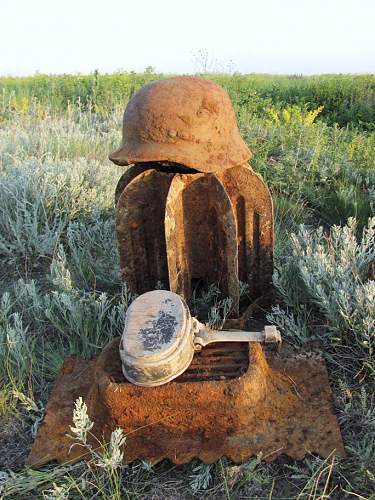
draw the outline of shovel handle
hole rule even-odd
[[[253,342],[274,343],[281,344],[281,336],[275,325],[266,325],[262,331],[249,332],[237,330],[227,330],[219,331],[206,328],[200,330],[195,334],[194,341],[196,350],[199,350],[203,347],[211,343],[218,342]]]

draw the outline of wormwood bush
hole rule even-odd
[[[7,260],[14,261],[26,259],[30,260],[52,255],[55,248],[70,221],[83,216],[88,217],[94,213],[103,212],[113,209],[113,194],[117,179],[116,171],[97,164],[88,165],[82,160],[72,162],[63,162],[55,164],[43,164],[31,162],[22,169],[14,169],[0,178],[0,255]],[[108,227],[104,221],[104,228]],[[70,232],[74,232],[73,225]]]
[[[39,190],[36,179],[24,172],[18,172],[18,176],[14,174],[6,178],[0,178],[0,254],[2,258],[11,261],[19,259],[26,259],[30,260],[52,254],[54,247],[64,228],[65,220],[55,215],[48,210],[48,202],[54,205],[54,199],[47,193],[42,194]]]
[[[20,394],[40,391],[45,383],[53,380],[66,357],[73,354],[86,358],[91,358],[111,339],[121,334],[126,310],[133,297],[124,285],[119,295],[111,297],[104,293],[86,292],[73,288],[68,269],[59,261],[51,264],[51,280],[57,289],[44,294],[34,281],[28,282],[20,280],[15,284],[13,292],[3,294],[0,301],[0,384],[4,392],[1,399],[10,400],[15,391]]]
[[[65,355],[76,354],[85,358],[90,358],[95,354],[112,338],[121,335],[123,327],[123,322],[127,305],[125,301],[116,302],[104,293],[97,295],[93,293],[86,293],[80,294],[73,289],[70,293],[55,291],[45,297],[45,317],[59,334],[59,338],[65,347]]]
[[[126,309],[134,298],[134,296],[125,285],[119,285],[117,294],[110,296],[106,293],[93,291],[88,292],[74,286],[72,274],[64,248],[60,245],[52,261],[50,269],[52,282],[56,289],[44,296],[44,308],[43,312],[49,324],[53,326],[60,334],[60,339],[65,347],[65,351],[70,354],[76,354],[88,358],[92,356],[111,339],[116,336],[121,335]],[[74,269],[82,271],[82,261],[80,260]],[[90,260],[91,267],[95,261]],[[79,259],[76,254],[75,259]]]
[[[0,386],[3,390],[6,386],[10,390],[15,391],[22,387],[25,382],[32,377],[33,352],[35,347],[35,339],[30,335],[28,326],[24,324],[20,314],[14,311],[14,304],[9,293],[4,293],[0,300]]]
[[[78,158],[73,161],[40,162],[35,160],[24,161],[22,168],[13,168],[0,179],[8,185],[20,183],[27,186],[28,190],[35,196],[39,195],[43,200],[49,215],[53,213],[61,217],[66,214],[71,220],[95,212],[104,212],[112,208],[114,204],[114,191],[119,175],[118,171],[109,165],[104,165],[98,162],[88,162],[82,158]]]
[[[345,227],[334,226],[327,235],[322,228],[312,229],[302,226],[297,234],[292,234],[290,242],[289,253],[280,258],[279,268],[274,274],[274,284],[287,308],[275,307],[269,318],[285,330],[286,334],[302,342],[308,340],[312,332],[316,335],[329,338],[331,342],[352,348],[353,355],[370,369],[375,371],[375,281],[367,279],[370,265],[375,259],[375,217],[369,219],[367,227],[363,231],[361,240],[357,242],[357,230],[355,218],[351,218]],[[307,317],[310,317],[311,330],[307,326]]]
[[[66,246],[69,257],[67,259],[74,278],[75,286],[87,290],[103,290],[117,292],[121,290],[120,265],[116,242],[114,217],[107,219],[97,216],[93,216],[85,222],[74,221],[69,223],[66,235]]]
[[[375,403],[374,381],[370,380],[368,386],[362,385],[359,389],[357,383],[352,387],[348,384],[346,380],[339,379],[339,385],[336,395],[338,410],[338,417],[341,429],[344,435],[346,447],[349,454],[349,459],[340,464],[341,472],[345,475],[352,490],[359,490],[363,492],[368,492],[370,499],[374,491],[375,485]],[[356,474],[350,474],[351,470],[355,470]]]
[[[11,119],[4,128],[0,126],[0,172],[21,165],[27,159],[50,161],[70,160],[84,158],[89,162],[95,161],[108,162],[108,153],[119,145],[121,134],[121,125],[122,107],[106,115],[93,113],[89,111],[84,113],[79,105],[66,107],[65,113],[58,114],[54,113],[50,114],[48,107],[45,108],[45,118],[35,117],[32,110],[28,114],[19,116],[14,112],[10,114]]]

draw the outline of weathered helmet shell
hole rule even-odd
[[[237,122],[230,98],[224,89],[207,79],[196,77],[176,77],[153,82],[140,89],[130,100],[125,110],[123,121],[123,137],[121,147],[109,156],[110,160],[119,165],[126,165],[142,162],[160,161],[178,163],[202,172],[217,172],[244,163],[250,159],[251,153],[239,133]]]

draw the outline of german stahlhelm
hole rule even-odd
[[[240,135],[235,114],[229,96],[223,88],[209,80],[197,77],[176,77],[156,81],[146,85],[133,95],[125,110],[123,121],[123,135],[121,147],[110,155],[110,160],[120,166],[146,162],[157,162],[176,163],[203,172],[217,172],[246,162],[251,158],[251,153]]]

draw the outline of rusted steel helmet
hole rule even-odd
[[[251,157],[251,153],[241,137],[230,98],[225,90],[213,82],[203,78],[183,76],[156,81],[143,87],[131,98],[125,110],[123,121],[123,137],[121,147],[110,155],[109,159],[118,165],[126,165],[143,162],[168,162],[177,163],[204,172],[217,172],[247,162]]]

